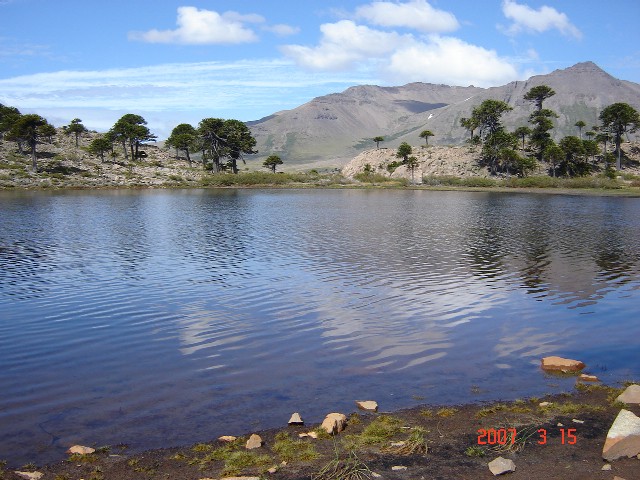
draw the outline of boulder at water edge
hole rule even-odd
[[[252,434],[248,440],[246,444],[246,449],[256,449],[262,447],[263,442],[260,436],[256,434]]]
[[[89,447],[77,445],[75,445],[71,447],[67,450],[68,455],[69,454],[77,454],[84,455],[91,454],[95,452],[95,449]]]
[[[628,404],[640,404],[640,385],[633,384],[627,387],[623,393],[617,397],[616,401]]]
[[[377,412],[378,410],[378,406],[377,402],[369,400],[370,401],[357,401],[355,402],[357,407],[362,410],[373,412]]]
[[[608,433],[603,449],[602,456],[605,460],[610,461],[623,457],[632,457],[640,454],[640,418],[628,410],[622,409],[614,421]]]
[[[570,372],[574,372],[582,370],[586,366],[583,362],[576,360],[563,358],[557,356],[543,357],[541,361],[541,366],[543,370],[548,371]]]
[[[337,434],[344,430],[346,426],[347,418],[344,414],[338,413],[329,413],[325,418],[321,425],[321,428],[331,435]]]
[[[304,425],[304,421],[303,420],[298,412],[294,412],[291,416],[288,422],[289,425]]]

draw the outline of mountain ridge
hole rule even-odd
[[[585,61],[563,69],[557,69],[549,73],[511,82],[501,86],[487,88],[413,82],[400,86],[357,85],[340,92],[317,97],[294,109],[281,111],[255,121],[247,123],[257,141],[258,160],[272,154],[280,155],[287,164],[300,165],[341,166],[359,153],[373,146],[372,138],[379,135],[385,138],[384,146],[394,148],[403,141],[415,145],[420,143],[419,132],[427,128],[436,135],[428,140],[435,145],[461,145],[469,134],[460,125],[460,118],[470,116],[473,107],[490,98],[507,102],[514,109],[504,116],[505,125],[511,130],[528,123],[528,118],[534,107],[522,97],[531,87],[544,84],[556,90],[556,95],[545,101],[545,106],[558,113],[553,134],[556,138],[577,133],[574,123],[580,119],[587,123],[586,129],[598,124],[598,116],[603,107],[616,102],[626,102],[640,110],[640,84],[615,78],[591,61]]]

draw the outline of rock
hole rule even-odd
[[[355,401],[356,405],[359,409],[372,412],[377,412],[378,410],[378,406],[377,402],[373,401]]]
[[[403,471],[408,469],[408,467],[404,466],[392,466],[392,471]]]
[[[390,446],[393,447],[402,447],[406,445],[406,442],[402,441],[398,441],[400,442],[391,442]]]
[[[578,380],[586,382],[598,382],[600,381],[597,376],[594,375],[582,374],[578,377]]]
[[[275,474],[278,470],[278,468],[279,467],[275,466],[270,468],[266,471],[271,474]]]
[[[77,454],[84,455],[91,454],[95,452],[95,449],[89,447],[77,445],[75,445],[71,447],[67,450],[68,455],[69,454]]]
[[[542,358],[541,363],[541,368],[546,371],[574,372],[582,370],[586,366],[583,362],[576,360],[568,359],[556,356],[551,356]]]
[[[603,471],[610,471],[612,468],[613,467],[609,464],[605,464],[601,469]]]
[[[218,438],[219,441],[226,442],[232,442],[236,440],[238,438],[234,436],[225,435]]]
[[[307,433],[300,433],[298,434],[299,438],[304,438],[309,437],[309,434]]]
[[[541,407],[544,407],[549,406],[553,404],[552,402],[548,402],[547,401],[539,403],[540,408]]]
[[[640,404],[640,385],[633,384],[627,387],[623,393],[617,397],[616,401],[628,404]]]
[[[515,463],[512,460],[503,458],[504,457],[499,457],[488,463],[488,466],[492,474],[495,476],[515,471],[516,467]]]
[[[250,449],[249,450],[258,448],[262,447],[263,442],[260,436],[256,434],[252,434],[246,444],[246,449]]]
[[[628,410],[622,409],[614,421],[608,433],[603,449],[602,456],[605,460],[610,461],[626,456],[631,457],[640,454],[640,418]]]
[[[321,425],[321,427],[331,435],[339,433],[345,429],[346,425],[347,418],[344,414],[336,413],[329,413],[325,418]]]
[[[371,472],[371,476],[374,478],[382,478],[382,475],[379,474],[375,472]]]
[[[564,424],[559,422],[557,425],[559,427],[564,427]]]
[[[581,420],[576,419],[572,419],[572,422],[580,424],[584,424],[585,422]]]
[[[306,434],[311,438],[316,439],[318,438],[318,434],[314,431],[311,431]]]
[[[291,416],[288,422],[289,425],[304,425],[304,422],[299,413],[295,412]]]
[[[31,480],[37,480],[41,479],[44,475],[43,473],[39,472],[27,472],[15,471],[14,473],[19,476],[26,479]]]

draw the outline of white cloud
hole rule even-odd
[[[428,33],[445,32],[456,30],[460,26],[454,14],[441,10],[437,10],[424,0],[412,0],[405,3],[395,3],[384,1],[378,1],[356,8],[356,17],[367,20],[371,24],[388,27],[406,27]]]
[[[411,41],[411,36],[399,34],[395,32],[385,32],[373,29],[366,26],[358,25],[350,20],[342,20],[335,23],[322,24],[320,28],[322,35],[319,45],[315,47],[310,47],[299,45],[288,45],[281,47],[282,52],[293,59],[302,67],[318,70],[343,70],[352,67],[354,63],[387,54],[392,51],[405,41]]]
[[[551,7],[547,6],[543,6],[539,9],[535,10],[527,5],[517,3],[513,0],[504,0],[502,7],[504,15],[514,22],[507,28],[507,33],[512,34],[517,34],[524,31],[539,33],[554,29],[567,36],[571,36],[578,39],[582,37],[581,31],[570,22],[566,14],[562,13]]]
[[[160,30],[154,29],[144,32],[129,32],[129,39],[142,41],[150,43],[206,44],[230,44],[254,42],[258,40],[254,31],[244,25],[246,23],[260,23],[264,21],[264,17],[254,14],[243,15],[236,12],[226,12],[222,14],[213,11],[187,6],[177,8],[177,28],[173,30]]]
[[[277,24],[263,27],[264,30],[272,32],[279,36],[287,36],[294,35],[300,32],[300,28],[284,24]]]
[[[434,35],[426,42],[417,42],[412,45],[399,49],[391,56],[387,71],[390,77],[404,81],[422,81],[452,85],[472,85],[484,87],[503,84],[518,78],[518,73],[515,67],[507,60],[498,56],[495,51],[467,43],[459,39],[451,37],[443,37]]]

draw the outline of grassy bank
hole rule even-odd
[[[577,383],[575,392],[550,396],[503,402],[454,406],[421,406],[396,412],[374,413],[354,412],[349,415],[346,430],[332,437],[315,425],[291,426],[259,432],[264,445],[251,451],[245,448],[249,434],[230,441],[213,440],[186,447],[131,453],[126,445],[96,447],[96,452],[88,455],[75,454],[56,464],[40,467],[33,464],[21,466],[18,470],[43,472],[45,479],[68,480],[88,479],[93,480],[147,480],[157,478],[184,480],[244,475],[279,480],[348,480],[376,478],[374,473],[388,479],[450,478],[465,479],[491,478],[486,464],[498,456],[513,459],[518,469],[509,476],[514,479],[535,478],[559,479],[574,478],[602,478],[602,448],[608,429],[622,407],[640,414],[640,406],[618,404],[615,400],[623,388]],[[632,479],[637,472],[638,458],[624,458],[613,462],[611,473]],[[0,471],[0,478],[11,480],[21,478],[4,466]],[[502,432],[504,438],[487,436],[485,432]],[[308,437],[309,432],[316,434],[317,438]]]

